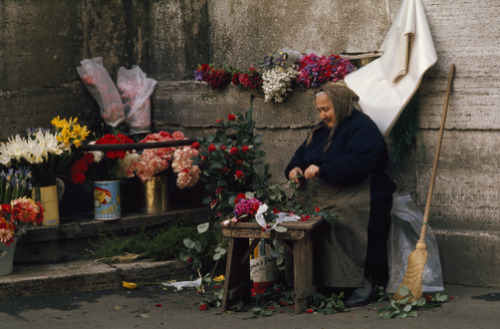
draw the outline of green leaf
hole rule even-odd
[[[445,302],[448,298],[449,297],[445,294],[443,294],[437,293],[435,296],[436,301],[441,302]]]
[[[411,311],[413,312],[409,312],[408,315],[410,317],[418,317],[417,311]]]
[[[200,234],[204,233],[209,229],[210,223],[208,222],[207,222],[197,225],[197,229]]]
[[[410,293],[409,288],[405,285],[401,287],[398,292],[400,295],[404,297],[404,296],[408,296]]]
[[[404,312],[410,312],[412,308],[412,306],[413,305],[410,304],[406,305],[403,309]]]
[[[219,252],[221,255],[225,255],[227,251],[225,248],[220,248]]]
[[[422,305],[423,307],[426,303],[426,302],[425,298],[421,297],[422,298],[418,299],[416,305],[421,307]]]
[[[183,241],[184,245],[189,249],[191,249],[195,247],[195,242],[188,238],[185,238]]]
[[[215,253],[213,256],[213,260],[216,261],[220,259],[221,258],[221,254],[219,253]]]
[[[283,226],[278,225],[274,228],[276,232],[281,233],[287,232],[288,229],[287,228]]]
[[[252,309],[252,313],[257,314],[258,314],[263,310],[259,307],[255,307],[253,308]]]
[[[400,314],[396,314],[395,317],[396,318],[406,318],[408,315],[408,313],[398,313]]]

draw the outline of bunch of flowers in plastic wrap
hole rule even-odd
[[[347,59],[342,59],[339,55],[321,56],[321,57],[314,54],[308,54],[310,55],[305,55],[300,59],[299,73],[297,80],[298,85],[303,87],[310,88],[318,87],[320,85],[329,81],[337,81],[344,78],[349,73],[355,70],[355,66]]]
[[[295,63],[295,58],[298,56],[292,56],[288,55],[293,51],[284,52],[286,51],[279,51],[276,53],[267,55],[261,65],[265,69],[262,75],[263,81],[262,87],[264,92],[266,102],[273,100],[279,103],[283,102],[289,94],[293,91],[292,88],[298,74],[297,67],[298,67]],[[298,52],[293,52],[293,55]]]
[[[235,218],[239,221],[248,221],[249,218],[253,218],[257,212],[257,211],[262,203],[261,201],[255,198],[248,198],[243,194],[239,194],[235,201],[234,214]]]
[[[224,66],[217,68],[214,67],[213,64],[203,64],[198,66],[197,70],[194,71],[195,81],[204,81],[208,83],[212,89],[222,89],[231,82],[231,70]]]
[[[172,167],[175,173],[177,173],[177,186],[182,189],[191,187],[195,186],[198,182],[201,171],[198,166],[193,164],[193,157],[198,157],[198,151],[192,146],[184,146],[184,147],[176,149],[174,153],[172,163]]]

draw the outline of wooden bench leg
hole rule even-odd
[[[249,261],[248,256],[245,261],[241,261],[249,246],[249,242],[248,238],[230,238],[229,241],[224,288],[223,292],[222,309],[226,310],[230,308],[235,300],[241,299],[246,302],[250,302],[250,287],[251,283],[250,278]]]
[[[294,242],[294,280],[295,302],[295,314],[298,314],[304,311],[307,305],[308,298],[315,293],[315,288],[313,285],[313,252],[312,237],[310,232],[307,232],[303,238]]]

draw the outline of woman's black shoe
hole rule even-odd
[[[349,308],[354,307],[366,305],[375,299],[376,295],[376,289],[372,287],[372,285],[365,278],[363,287],[357,288],[345,303],[345,307]]]

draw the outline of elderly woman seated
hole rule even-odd
[[[305,206],[333,212],[340,216],[336,222],[325,229],[316,230],[314,251],[315,275],[316,285],[324,290],[343,291],[349,295],[345,305],[351,307],[365,305],[375,298],[375,286],[386,286],[388,279],[387,243],[391,221],[392,195],[397,185],[391,180],[386,172],[388,164],[388,154],[385,142],[375,123],[361,111],[358,102],[358,96],[346,86],[338,83],[329,83],[315,93],[316,108],[321,122],[313,127],[304,143],[298,148],[285,170],[286,177],[300,185],[295,196],[297,201]]]

